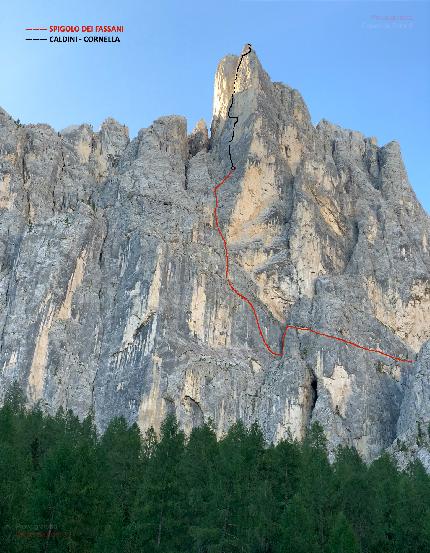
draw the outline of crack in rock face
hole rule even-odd
[[[164,416],[173,411],[186,432],[212,418],[220,436],[239,418],[247,425],[257,421],[269,442],[290,436],[302,440],[313,421],[322,423],[331,449],[342,444],[356,447],[367,461],[390,447],[403,463],[402,443],[416,443],[418,422],[423,429],[430,421],[427,342],[430,338],[430,222],[410,187],[397,142],[378,147],[376,139],[322,121],[315,127],[300,93],[287,85],[272,82],[252,49],[237,68],[241,56],[223,57],[215,74],[213,113],[210,135],[203,119],[188,136],[184,117],[163,116],[130,140],[127,128],[109,117],[97,133],[88,125],[74,126],[57,133],[47,125],[18,125],[0,109],[0,398],[16,380],[26,391],[30,403],[40,402],[45,410],[71,409],[81,418],[94,411],[97,426],[102,431],[113,417],[122,416],[144,429],[159,428]],[[273,357],[263,346],[250,307],[231,292],[226,283],[223,245],[215,228],[213,187],[230,171],[228,145],[237,169],[219,191],[218,220],[229,247],[229,266],[231,282],[255,305],[265,338],[278,352],[285,323],[312,328],[410,359],[419,358],[413,365],[403,364],[319,336],[289,331],[283,357]],[[422,439],[413,454],[424,460],[428,446]],[[227,116],[234,88],[233,120]]]

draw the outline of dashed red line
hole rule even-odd
[[[33,31],[48,30],[47,28],[27,28],[24,30],[29,31]]]
[[[401,358],[387,353],[378,349],[364,346],[349,340],[332,335],[307,327],[303,327],[286,324],[281,340],[281,347],[280,352],[274,351],[269,345],[266,340],[262,330],[257,312],[252,302],[243,294],[236,289],[229,277],[229,255],[227,243],[219,224],[218,213],[219,201],[217,192],[225,182],[231,178],[236,168],[234,165],[232,168],[224,177],[213,189],[215,200],[214,217],[217,230],[223,242],[225,257],[225,275],[229,288],[250,307],[253,313],[262,342],[268,351],[274,356],[281,357],[284,355],[285,341],[286,334],[289,329],[310,332],[319,336],[338,341],[357,348],[384,356],[396,361],[404,363],[413,363],[412,360]]]

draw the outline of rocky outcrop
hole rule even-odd
[[[423,347],[413,368],[406,378],[404,395],[397,425],[397,437],[389,451],[393,454],[402,468],[406,467],[413,459],[419,459],[430,473],[430,342],[427,342]]]
[[[109,118],[97,133],[86,124],[57,133],[45,125],[18,126],[4,111],[0,111],[0,330],[0,388],[2,395],[16,379],[25,387],[30,402],[40,402],[52,412],[61,405],[83,416],[92,411],[101,430],[113,416],[123,415],[128,421],[137,420],[142,429],[159,425],[166,412],[174,411],[185,430],[211,417],[221,434],[236,420],[258,421],[270,441],[290,435],[302,439],[311,420],[322,422],[332,447],[342,443],[355,446],[366,459],[372,459],[393,442],[411,418],[413,389],[421,379],[415,365],[402,363],[306,332],[288,330],[283,357],[273,356],[264,348],[251,309],[226,286],[224,248],[215,228],[213,188],[231,169],[227,152],[234,122],[227,115],[234,88],[233,115],[238,117],[231,149],[237,170],[220,191],[219,219],[229,246],[231,280],[255,305],[267,341],[279,351],[285,323],[309,327],[413,360],[424,342],[430,338],[430,225],[409,184],[397,142],[378,147],[376,140],[322,121],[315,128],[300,93],[284,84],[271,82],[253,51],[243,59],[236,76],[239,57],[229,55],[220,62],[215,79],[214,109],[210,140],[204,121],[187,137],[186,119],[178,116],[161,117],[131,141],[126,128]]]

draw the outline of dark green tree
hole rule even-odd
[[[126,530],[130,522],[130,515],[139,483],[139,476],[142,468],[140,460],[141,448],[141,441],[138,427],[134,423],[130,428],[122,417],[112,420],[100,440],[97,450],[97,462],[98,478],[105,507],[101,516],[101,528],[96,540],[95,552],[106,553],[125,550]]]
[[[399,552],[420,552],[424,551],[429,547],[430,541],[430,479],[424,468],[420,462],[416,461],[404,472],[398,475],[398,483],[399,487],[398,502],[394,506],[395,510],[393,514],[396,517],[393,523],[394,531],[394,551]]]
[[[91,417],[81,423],[71,412],[65,414],[61,412],[57,417],[57,423],[63,426],[63,433],[52,446],[43,459],[35,481],[31,507],[34,520],[40,530],[45,534],[45,547],[55,551],[67,546],[67,551],[74,552],[89,550],[93,547],[99,526],[99,520],[103,507],[103,499],[99,493],[96,452],[96,434]]]
[[[399,473],[388,454],[384,454],[371,464],[367,472],[368,477],[367,480],[371,492],[367,496],[367,508],[369,519],[373,522],[367,528],[362,544],[365,551],[367,550],[373,553],[390,553],[394,550],[397,520],[400,497]]]
[[[305,497],[298,492],[294,497],[289,500],[281,518],[281,529],[279,541],[276,545],[276,551],[280,553],[320,553],[319,538],[313,514]]]
[[[191,540],[190,551],[200,552],[209,550],[214,544],[219,542],[221,532],[218,523],[216,498],[219,484],[218,473],[218,444],[212,424],[210,422],[192,430],[183,456],[181,473],[183,478],[183,484],[186,491],[186,523]]]
[[[343,512],[339,512],[335,518],[334,523],[330,531],[328,540],[327,553],[360,553],[361,549],[351,525]]]
[[[131,515],[131,520],[128,530],[128,542],[127,546],[129,551],[148,551],[179,552],[185,549],[188,542],[187,529],[184,519],[186,500],[180,469],[185,446],[184,433],[179,430],[177,422],[174,416],[168,415],[162,424],[160,441],[156,444],[149,444],[150,457],[144,460],[143,465],[144,469],[136,496],[136,500]]]
[[[335,509],[342,511],[350,522],[360,542],[373,531],[374,520],[368,504],[369,498],[373,492],[370,486],[367,471],[367,467],[354,448],[342,447],[337,450],[336,457],[333,467],[334,471],[334,505]]]
[[[328,459],[326,446],[327,442],[322,428],[319,423],[314,423],[311,427],[302,445],[302,460],[299,475],[298,489],[297,493],[301,498],[303,504],[307,505],[308,512],[311,514],[315,529],[314,530],[319,548],[323,550],[327,540],[327,531],[330,526],[331,521],[334,510],[333,500],[334,496],[334,486],[333,471]]]
[[[27,531],[28,508],[27,499],[31,489],[32,468],[30,450],[25,441],[25,432],[27,416],[25,406],[25,397],[19,385],[15,382],[6,394],[3,406],[0,410],[0,543],[3,550],[12,552],[24,551]]]
[[[136,425],[128,426],[123,418],[113,420],[103,435],[98,436],[91,416],[81,421],[70,412],[59,411],[55,416],[46,415],[40,407],[26,408],[22,392],[14,385],[0,410],[0,550],[10,553],[62,552],[129,553],[133,552],[192,553],[420,553],[430,550],[430,477],[417,461],[401,472],[386,453],[368,466],[352,448],[339,448],[333,464],[329,464],[324,434],[319,424],[312,427],[303,443],[283,441],[274,446],[265,443],[260,429],[255,424],[249,428],[238,421],[220,441],[210,423],[194,429],[187,440],[172,415],[163,422],[159,438],[152,428],[142,438]]]

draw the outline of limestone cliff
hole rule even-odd
[[[315,128],[299,92],[281,83],[272,83],[252,50],[238,67],[239,57],[229,55],[220,62],[216,74],[211,138],[202,120],[188,137],[185,118],[177,116],[161,117],[130,141],[127,128],[108,118],[98,133],[86,124],[57,133],[47,125],[17,125],[4,111],[0,111],[0,389],[2,396],[15,379],[25,388],[30,402],[39,402],[53,412],[61,405],[83,416],[92,411],[101,430],[113,416],[123,415],[129,422],[137,420],[142,429],[159,425],[166,412],[175,412],[186,431],[210,417],[221,434],[236,420],[258,421],[270,441],[289,435],[302,439],[311,420],[322,422],[332,447],[340,443],[354,445],[366,459],[372,459],[409,429],[416,428],[417,396],[424,403],[430,389],[423,360],[420,365],[402,363],[306,332],[288,331],[283,357],[272,356],[263,346],[250,307],[226,287],[224,248],[215,228],[213,187],[229,170],[228,148],[234,120],[227,116],[233,92],[232,114],[238,118],[231,147],[237,170],[220,191],[219,220],[229,245],[231,278],[255,305],[267,341],[277,350],[286,323],[309,327],[413,360],[430,335],[430,222],[409,184],[397,142],[378,147],[376,140],[322,121]],[[419,421],[429,420],[428,408],[420,410]]]

